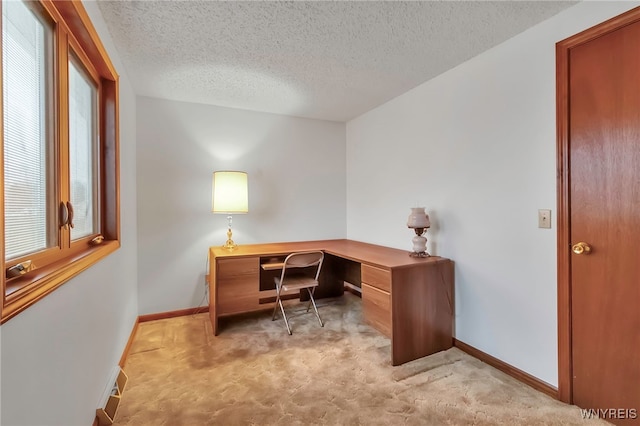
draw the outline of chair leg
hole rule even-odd
[[[311,305],[311,300],[313,299],[311,296],[307,305],[307,309],[306,312],[308,313],[310,309]],[[313,287],[311,291],[314,292],[309,294],[311,295],[310,296],[315,293],[315,287]],[[306,288],[309,293],[310,289],[308,288]]]
[[[292,332],[286,316],[281,300],[281,298],[278,302],[286,325],[287,329],[289,335],[292,335]]]
[[[283,316],[287,330],[289,335],[292,335],[292,333],[283,307],[280,296],[280,289],[278,289],[277,294],[276,304],[275,304],[273,313],[272,317],[272,321],[274,321],[278,307],[279,306],[283,315]]]
[[[315,301],[313,297],[313,293],[308,287],[307,290],[309,294],[311,303],[312,303],[315,313],[319,322],[322,328],[324,326],[316,306]]]

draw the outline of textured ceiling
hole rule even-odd
[[[410,2],[392,1],[342,2],[139,1],[101,1],[99,5],[136,92],[140,95],[321,119],[347,121],[391,99],[569,7],[576,2],[534,1],[434,1]]]

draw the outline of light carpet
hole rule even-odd
[[[141,323],[124,367],[129,379],[115,422],[116,426],[244,425],[608,425],[602,420],[583,420],[577,407],[558,402],[455,348],[395,367],[390,366],[390,340],[362,322],[361,299],[346,292],[343,297],[319,300],[319,310],[326,325],[321,329],[314,314],[305,312],[306,305],[292,306],[293,314],[290,319],[293,335],[288,335],[281,317],[272,323],[270,311],[223,320],[221,333],[214,338],[207,313]]]

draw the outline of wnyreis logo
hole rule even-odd
[[[638,414],[637,409],[633,408],[632,409],[624,408],[610,408],[606,409],[581,409],[581,415],[583,419],[638,419]]]

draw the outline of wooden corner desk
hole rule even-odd
[[[321,250],[326,253],[315,298],[339,296],[343,294],[345,281],[361,287],[363,315],[366,322],[391,339],[391,361],[394,366],[452,347],[452,334],[454,307],[453,287],[454,277],[453,261],[441,257],[411,258],[406,251],[344,239],[331,240],[244,245],[230,251],[221,247],[210,247],[209,252],[210,265],[209,278],[209,312],[215,336],[221,331],[217,321],[221,317],[274,308],[276,295],[273,278],[281,273],[276,265],[282,263],[286,255],[296,251]]]

